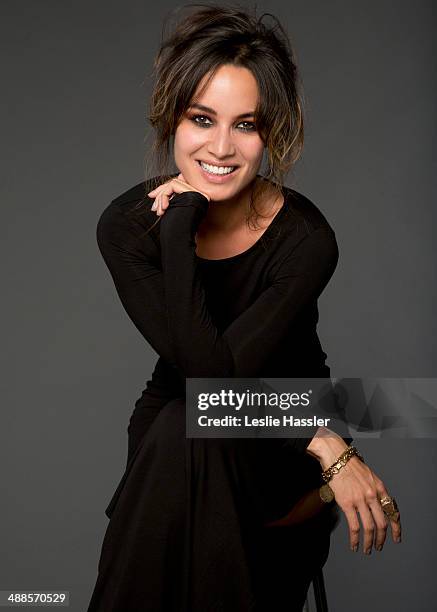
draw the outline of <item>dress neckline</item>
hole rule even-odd
[[[284,197],[284,203],[274,216],[265,230],[257,240],[247,249],[235,255],[226,258],[214,259],[202,258],[195,253],[195,258],[202,263],[212,264],[232,262],[245,256],[258,248],[264,239],[269,237],[284,214],[289,205],[289,197],[292,191],[287,187],[283,185]]]

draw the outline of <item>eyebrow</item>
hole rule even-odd
[[[188,108],[196,108],[198,109],[216,116],[217,112],[213,109],[204,105],[196,103],[194,103]],[[250,117],[254,117],[254,112],[246,112],[248,113],[243,113],[237,116],[236,119],[240,119]]]

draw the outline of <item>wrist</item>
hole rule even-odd
[[[186,236],[192,246],[193,244],[194,236],[199,225],[207,213],[209,202],[205,196],[199,192],[189,191],[176,194],[170,199],[168,208],[162,218],[160,228],[161,244],[169,236],[172,242],[174,233],[182,237]]]
[[[306,449],[306,452],[317,459],[321,465],[322,469],[325,470],[332,465],[345,450],[348,446],[341,436],[330,430],[324,427],[319,427],[315,435]]]
[[[167,211],[178,209],[179,211],[178,215],[183,215],[182,210],[200,219],[206,215],[209,205],[209,200],[205,195],[197,191],[186,191],[174,195],[169,201],[169,205]]]

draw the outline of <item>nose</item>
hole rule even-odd
[[[235,146],[233,142],[232,137],[227,126],[223,125],[217,127],[213,132],[211,129],[211,138],[208,143],[207,151],[218,160],[232,156],[235,154]]]

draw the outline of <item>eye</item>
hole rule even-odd
[[[254,123],[253,122],[243,121],[242,124],[246,124],[246,127],[245,127],[240,128],[244,131],[256,131],[256,127]]]
[[[194,115],[190,117],[190,121],[191,121],[198,126],[203,128],[207,128],[211,126],[212,122],[207,116],[203,115]],[[255,123],[247,121],[241,121],[238,125],[242,126],[239,128],[241,131],[248,132],[256,131],[256,127]]]
[[[212,124],[210,123],[206,123],[205,121],[201,121],[201,120],[205,120],[210,121],[208,117],[201,115],[195,115],[191,117],[190,116],[190,120],[201,127],[207,127]]]

